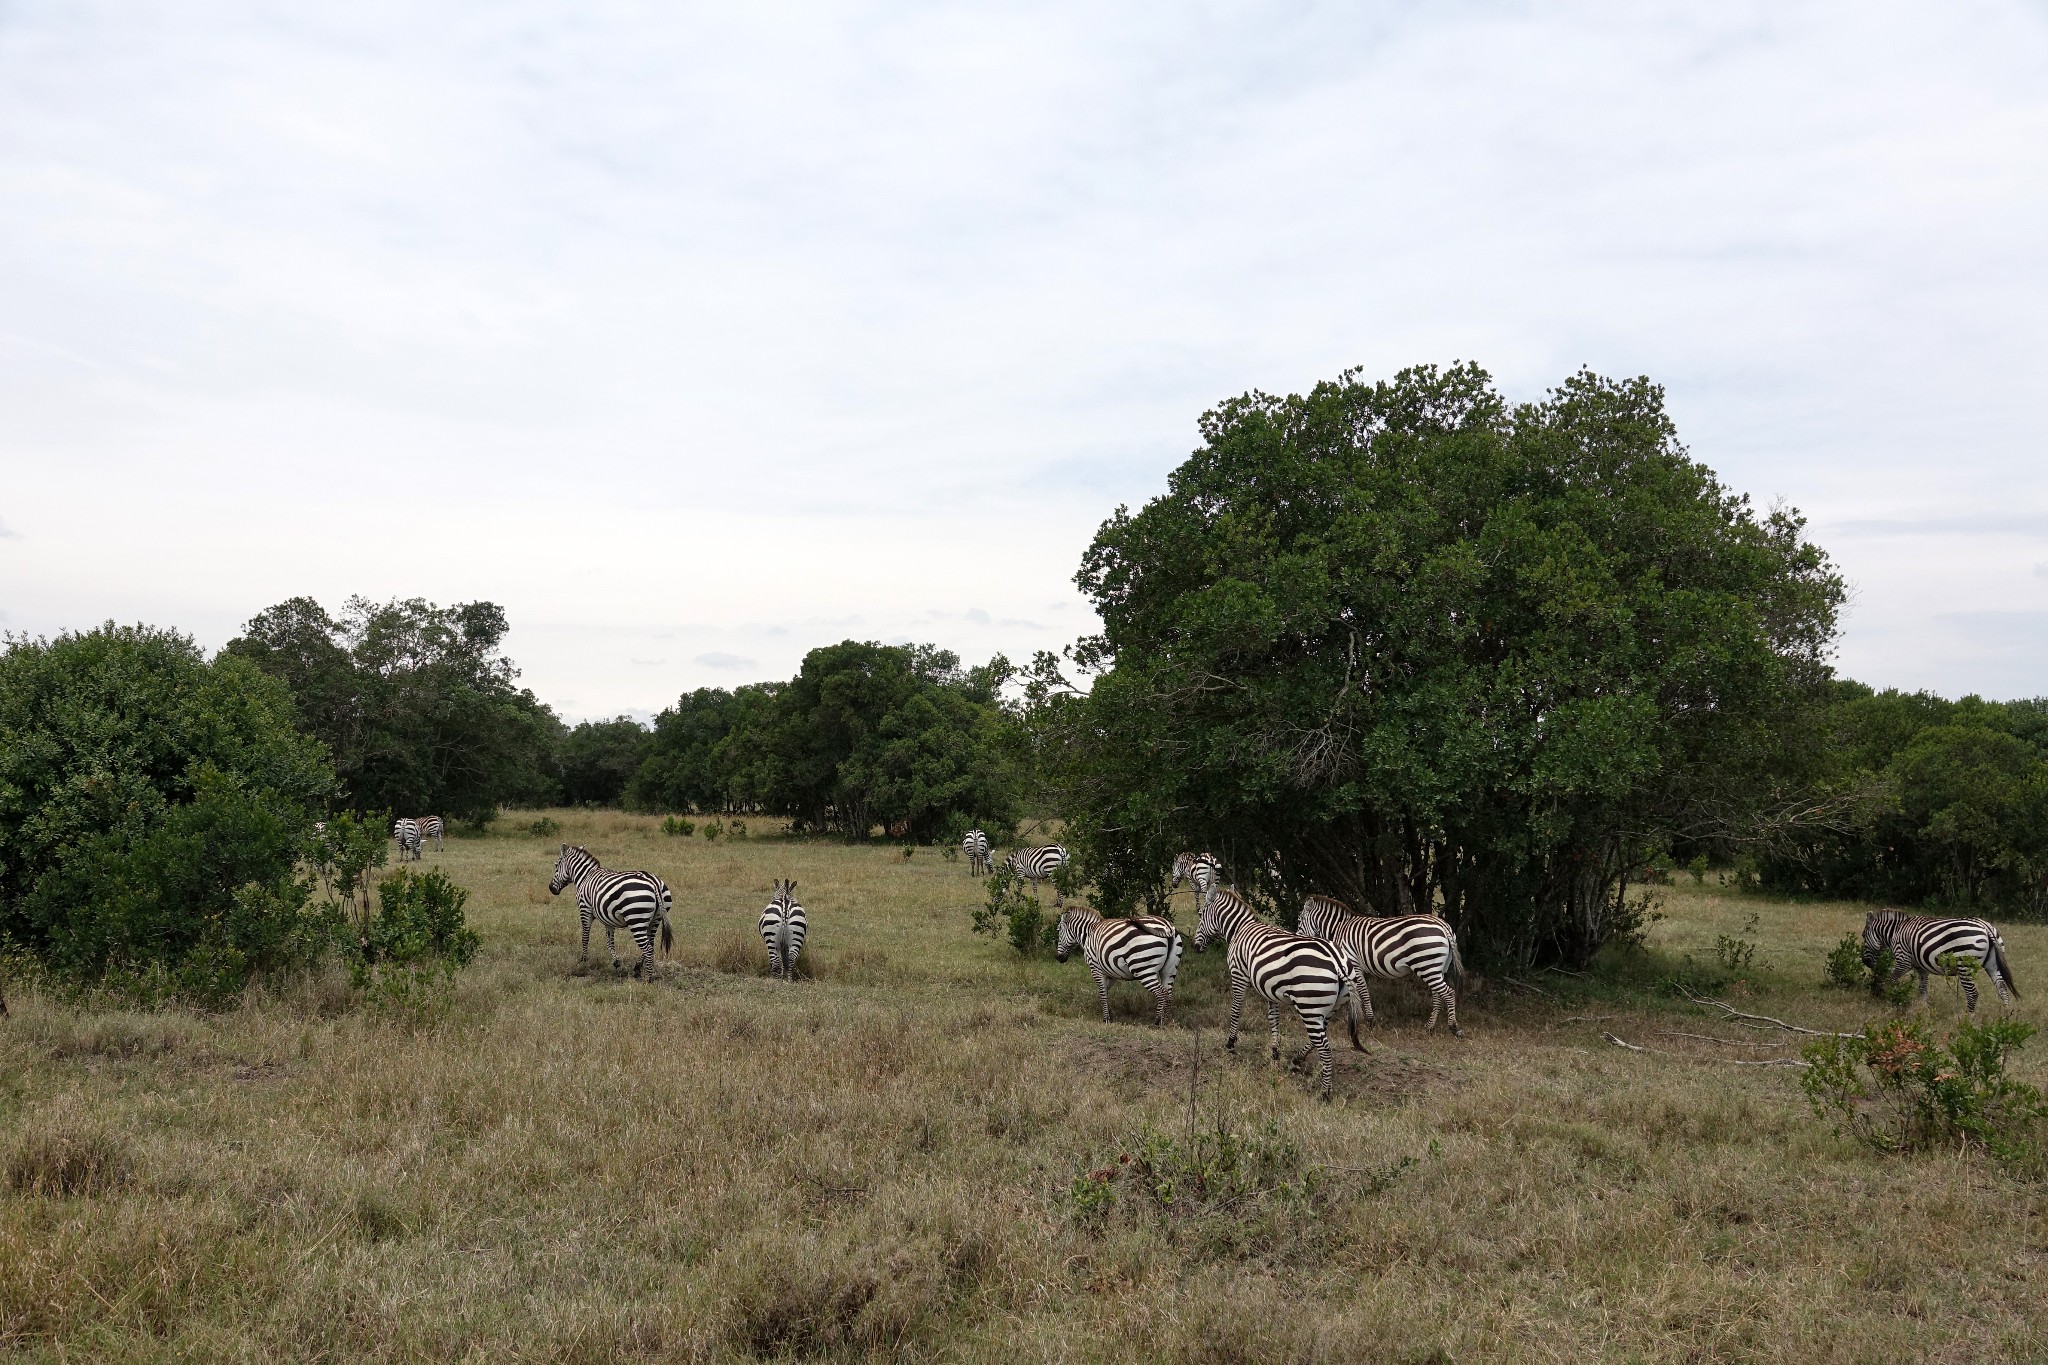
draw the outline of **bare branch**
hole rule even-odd
[[[1725,1020],[1741,1022],[1750,1027],[1773,1026],[1783,1030],[1808,1036],[1845,1038],[1857,1038],[1861,1034],[1812,1029],[1791,1024],[1776,1018],[1743,1012],[1721,1001],[1699,996],[1681,988],[1681,993],[1694,1003],[1722,1010]]]

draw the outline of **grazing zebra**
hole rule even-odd
[[[795,881],[777,879],[774,884],[774,894],[759,918],[759,932],[767,948],[772,978],[794,981],[797,958],[802,949],[807,934],[807,918],[804,910],[794,897]]]
[[[1226,960],[1231,992],[1230,1025],[1225,1047],[1234,1051],[1246,990],[1254,990],[1265,999],[1272,1036],[1272,1058],[1279,1058],[1279,1002],[1292,1004],[1318,1057],[1322,1099],[1329,1101],[1333,1090],[1333,1062],[1327,1032],[1327,1020],[1354,990],[1363,990],[1361,971],[1345,950],[1332,943],[1289,933],[1257,919],[1251,906],[1226,888],[1216,887],[1202,900],[1194,948],[1203,952],[1211,939],[1221,937],[1228,942]]]
[[[967,832],[962,841],[962,851],[968,860],[971,876],[993,875],[994,867],[989,838],[985,832],[977,828]]]
[[[1867,914],[1862,937],[1862,961],[1878,974],[1876,984],[1880,989],[1898,972],[1911,970],[1917,974],[1920,1001],[1927,1004],[1930,973],[1958,976],[1966,997],[1967,1011],[1973,1014],[1979,997],[1970,972],[1942,966],[1941,958],[1971,959],[1982,964],[2002,1004],[2018,994],[2001,935],[1990,923],[1977,919],[1928,917],[1891,910]]]
[[[1108,989],[1110,980],[1130,980],[1144,985],[1155,997],[1155,1025],[1164,1025],[1183,950],[1183,938],[1171,921],[1154,915],[1107,919],[1089,907],[1078,907],[1065,911],[1058,923],[1056,959],[1063,963],[1078,946],[1097,984],[1105,1024],[1111,1022]]]
[[[1036,897],[1040,881],[1051,879],[1056,871],[1069,861],[1068,851],[1061,844],[1017,849],[1009,856],[1008,865],[1013,872],[1030,882],[1032,893]],[[1055,908],[1062,905],[1059,887],[1055,883]]]
[[[420,823],[415,819],[401,818],[395,821],[393,832],[399,846],[399,862],[417,861],[421,858],[422,838]]]
[[[660,877],[645,871],[607,871],[585,848],[563,844],[550,886],[550,894],[559,894],[568,884],[575,883],[582,931],[582,958],[586,963],[592,921],[602,923],[614,970],[621,968],[615,942],[615,929],[626,927],[640,950],[641,962],[632,970],[635,976],[651,975],[656,923],[659,927],[662,950],[666,956],[672,945],[671,892]]]
[[[444,838],[444,822],[440,816],[418,817],[417,823],[422,841],[429,839],[433,840],[437,853],[445,851]]]
[[[1425,1031],[1433,1031],[1440,1011],[1446,1015],[1452,1036],[1463,1037],[1455,1015],[1456,998],[1449,980],[1462,982],[1463,970],[1455,932],[1447,922],[1433,915],[1382,917],[1356,915],[1346,903],[1327,896],[1311,895],[1305,899],[1298,922],[1304,935],[1333,942],[1351,954],[1365,975],[1391,979],[1413,976],[1431,992],[1432,1006]],[[1362,980],[1347,1020],[1354,1045],[1358,1046],[1358,1019],[1360,1008],[1367,1023],[1374,1018],[1368,989]]]
[[[1183,880],[1189,881],[1197,894],[1198,904],[1207,896],[1211,887],[1218,884],[1222,877],[1222,861],[1212,853],[1184,852],[1177,856],[1173,866],[1169,894],[1176,890]]]

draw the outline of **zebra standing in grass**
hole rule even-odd
[[[642,960],[633,970],[634,976],[651,976],[657,923],[665,957],[672,946],[671,892],[662,879],[646,871],[615,871],[605,869],[585,848],[564,844],[548,889],[556,896],[567,886],[575,883],[581,924],[583,962],[587,962],[592,921],[602,923],[614,971],[621,967],[615,944],[615,929],[626,927],[640,950]]]
[[[1095,980],[1105,1023],[1112,1022],[1107,988],[1111,980],[1131,980],[1146,986],[1155,999],[1155,1024],[1164,1026],[1183,949],[1183,938],[1170,920],[1154,916],[1106,918],[1087,906],[1067,910],[1058,921],[1056,959],[1063,963],[1078,946]]]
[[[1432,1005],[1425,1031],[1433,1031],[1440,1011],[1446,1015],[1452,1036],[1463,1037],[1455,1015],[1456,998],[1450,981],[1462,984],[1463,970],[1455,932],[1447,922],[1434,915],[1380,917],[1357,915],[1343,902],[1327,896],[1311,895],[1305,899],[1298,922],[1302,934],[1333,942],[1351,954],[1365,975],[1391,979],[1413,976],[1431,993]],[[1360,1009],[1368,1023],[1374,1018],[1368,989],[1361,982],[1347,1020],[1354,1046],[1359,1046],[1358,1023]]]
[[[768,952],[772,978],[794,981],[797,959],[802,949],[807,931],[807,919],[804,909],[794,896],[795,881],[777,879],[774,884],[774,894],[760,916],[758,929]]]
[[[1055,873],[1070,860],[1067,850],[1061,844],[1017,849],[1009,856],[1008,865],[1013,872],[1030,883],[1033,896],[1037,895],[1040,881],[1052,879]],[[1055,909],[1063,904],[1059,888],[1055,882]]]
[[[1333,943],[1288,933],[1257,918],[1251,906],[1230,890],[1216,886],[1201,902],[1194,947],[1203,952],[1211,939],[1221,937],[1228,942],[1226,961],[1231,990],[1230,1024],[1225,1047],[1234,1051],[1246,992],[1254,989],[1266,1002],[1272,1038],[1272,1058],[1279,1059],[1279,1004],[1284,1001],[1295,1008],[1318,1060],[1322,1099],[1329,1101],[1333,1091],[1333,1062],[1328,1037],[1328,1019],[1353,991],[1364,989],[1360,969],[1345,950]]]
[[[1862,961],[1877,974],[1874,985],[1880,989],[1898,972],[1911,971],[1917,973],[1920,1001],[1927,1004],[1930,973],[1957,976],[1965,994],[1968,1013],[1974,1013],[1979,998],[1970,971],[1943,965],[1942,958],[1980,962],[1990,979],[2002,1005],[2018,994],[2002,938],[1994,926],[1984,920],[1910,915],[1896,910],[1868,913],[1862,936]]]
[[[1210,888],[1220,883],[1222,876],[1222,861],[1212,853],[1183,852],[1177,856],[1173,866],[1169,894],[1176,890],[1183,880],[1189,881],[1197,895],[1198,905],[1208,895]]]
[[[445,851],[444,838],[444,823],[441,817],[433,815],[418,818],[417,823],[422,842],[431,838],[438,853]]]
[[[401,818],[395,821],[393,832],[399,847],[399,862],[417,861],[421,858],[422,838],[420,822],[409,818]]]
[[[994,869],[989,838],[985,832],[977,828],[967,832],[962,841],[962,851],[968,860],[971,876],[993,875]]]

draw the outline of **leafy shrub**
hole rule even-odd
[[[731,838],[737,840],[745,840],[748,836],[747,827],[743,820],[734,819],[728,822],[728,833]]]
[[[2037,1088],[2006,1076],[2007,1059],[2036,1031],[2032,1025],[2010,1018],[1982,1024],[1965,1020],[1940,1044],[1923,1018],[1872,1022],[1856,1037],[1816,1039],[1803,1053],[1808,1066],[1801,1083],[1815,1111],[1879,1150],[1893,1152],[1949,1146],[1981,1149],[2002,1160],[2023,1160],[2038,1149],[2037,1121],[2048,1116],[2048,1103]]]
[[[1716,941],[1716,956],[1722,967],[1731,973],[1742,973],[1752,966],[1758,945],[1756,935],[1759,924],[1759,915],[1753,911],[1747,915],[1739,936],[1718,935]]]
[[[1687,870],[1692,876],[1696,886],[1703,886],[1708,870],[1708,861],[1704,853],[1694,856],[1687,865]]]
[[[715,842],[723,832],[723,826],[716,819],[707,821],[702,830],[703,836],[708,842]]]
[[[378,885],[379,913],[358,925],[356,951],[350,963],[351,985],[377,1007],[422,1021],[444,1014],[452,998],[455,971],[472,961],[479,947],[478,935],[467,927],[463,910],[468,893],[438,870],[421,873],[402,867]]]
[[[1870,972],[1863,961],[1861,939],[1856,933],[1845,933],[1829,952],[1824,972],[1824,984],[1841,989],[1860,990],[1872,984]]]
[[[984,904],[974,909],[971,922],[975,933],[1005,937],[1020,954],[1028,956],[1038,951],[1050,951],[1056,944],[1057,918],[1046,914],[1027,890],[1027,882],[1006,865],[1002,865],[987,881],[988,897]]]
[[[692,837],[696,832],[696,824],[691,820],[672,815],[665,818],[661,827],[664,834],[673,837]]]
[[[552,817],[544,816],[531,822],[527,828],[528,835],[540,839],[553,839],[559,834],[561,827],[560,823]]]

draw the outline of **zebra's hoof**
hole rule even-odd
[[[1454,1024],[1450,1026],[1449,1032],[1454,1037],[1462,1039],[1464,1035],[1461,1028]]]

